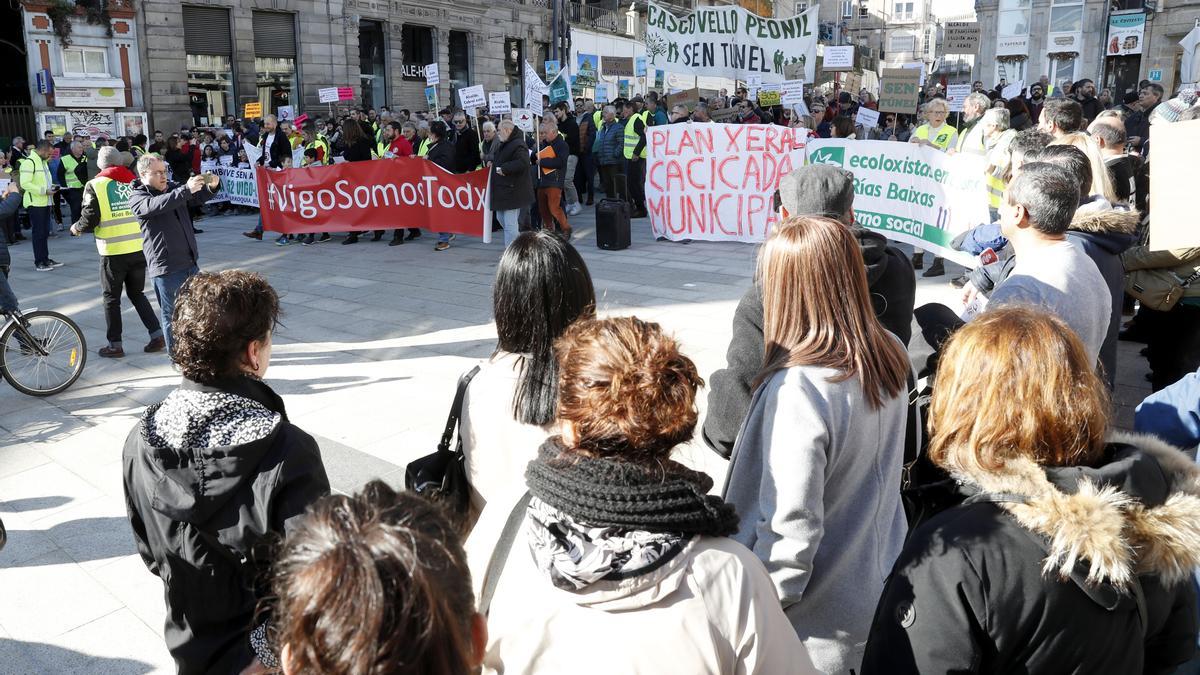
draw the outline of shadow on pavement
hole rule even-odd
[[[0,663],[4,663],[3,670],[10,673],[48,673],[52,672],[91,673],[103,673],[107,675],[138,675],[154,671],[153,665],[132,659],[99,657],[47,644],[0,638]]]

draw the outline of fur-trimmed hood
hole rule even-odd
[[[1104,465],[1097,467],[1044,468],[1027,459],[1010,461],[1002,472],[956,473],[955,477],[967,486],[988,494],[1024,528],[1044,538],[1047,552],[1042,572],[1067,579],[1086,570],[1086,585],[1108,584],[1123,590],[1139,574],[1154,573],[1170,586],[1189,578],[1200,562],[1200,467],[1184,452],[1148,435],[1112,432]]]
[[[1073,218],[1069,229],[1077,232],[1104,233],[1130,235],[1135,233],[1140,220],[1137,211],[1110,208],[1090,209],[1079,208]]]

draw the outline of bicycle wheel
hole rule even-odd
[[[0,337],[0,373],[18,391],[31,396],[47,396],[59,393],[71,386],[82,373],[86,360],[87,348],[81,329],[70,319],[56,311],[33,311],[23,315],[26,326],[23,330],[16,322],[11,323]]]

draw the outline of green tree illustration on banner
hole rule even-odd
[[[656,60],[657,56],[667,53],[668,49],[668,41],[657,33],[648,33],[646,40],[647,53],[650,55],[650,60],[651,64],[656,64]]]

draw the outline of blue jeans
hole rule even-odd
[[[450,233],[438,233],[438,242],[449,242],[451,235]]]
[[[500,210],[495,213],[504,230],[504,244],[506,248],[520,235],[519,224],[520,209],[513,209],[511,210]]]
[[[153,278],[153,284],[162,320],[162,328],[169,354],[173,350],[172,318],[176,298],[181,287],[189,278],[199,272],[198,266],[194,265],[188,269],[165,274]]]
[[[18,310],[18,301],[7,279],[8,275],[8,266],[0,266],[0,312],[12,312]]]
[[[50,210],[50,206],[36,207],[26,207],[31,226],[33,250],[36,264],[48,264],[49,260],[48,245]]]

